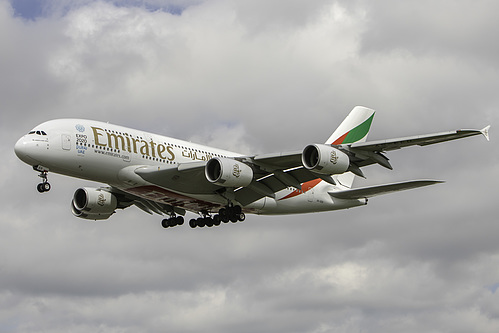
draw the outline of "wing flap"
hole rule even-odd
[[[442,183],[444,181],[430,180],[418,180],[414,181],[409,181],[397,183],[374,186],[347,190],[335,191],[328,192],[328,194],[335,198],[342,199],[355,199],[368,198],[372,197],[396,192],[406,190]]]

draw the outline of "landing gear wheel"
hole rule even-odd
[[[235,205],[237,206],[233,206],[232,209],[232,211],[236,216],[242,213],[242,209],[241,206]]]
[[[47,182],[43,182],[45,183],[39,183],[37,186],[38,193],[39,192],[41,193],[49,191],[51,189],[51,185]]]
[[[232,223],[234,223],[238,222],[238,216],[236,214],[232,213],[231,215],[230,213],[230,218],[229,218]]]
[[[183,216],[180,216],[176,217],[176,224],[179,225],[183,225],[184,223],[184,218]]]
[[[196,222],[197,226],[198,226],[202,228],[206,225],[205,220],[205,219],[201,217],[197,219]]]
[[[218,215],[214,215],[213,218],[213,225],[215,226],[219,226],[221,224],[221,220],[219,215],[217,214]]]
[[[225,223],[227,223],[229,222],[229,218],[227,209],[225,208],[221,208],[219,211],[219,216],[221,221]]]
[[[238,217],[238,220],[241,222],[245,220],[245,214],[241,212]]]

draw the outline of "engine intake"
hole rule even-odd
[[[207,162],[205,169],[205,175],[208,181],[216,185],[227,187],[244,187],[249,185],[253,179],[253,170],[248,165],[233,159],[214,157]]]
[[[91,220],[103,220],[109,218],[114,213],[117,206],[117,198],[111,193],[102,189],[94,188],[80,188],[75,191],[72,202],[72,214],[78,217]]]
[[[347,154],[331,146],[322,144],[314,144],[306,146],[302,153],[302,163],[305,168],[313,172],[326,175],[341,174],[347,171],[350,164],[350,160]]]

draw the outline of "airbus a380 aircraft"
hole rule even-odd
[[[481,134],[488,140],[489,126],[481,130],[463,130],[370,142],[366,140],[375,113],[372,109],[356,106],[325,143],[308,145],[301,151],[248,156],[102,122],[79,119],[57,119],[40,124],[16,143],[15,152],[19,158],[39,172],[42,181],[37,188],[40,193],[51,190],[46,176],[50,172],[105,183],[110,186],[98,188],[83,187],[75,190],[71,210],[76,217],[92,220],[108,219],[116,210],[134,205],[146,212],[168,216],[161,221],[164,228],[183,224],[186,211],[197,213],[201,216],[188,222],[191,227],[211,226],[230,221],[244,221],[245,213],[262,214],[295,214],[345,209],[367,204],[368,197],[435,184],[440,181],[421,180],[361,188],[352,188],[355,176],[364,177],[361,168],[376,163],[388,169],[393,169],[384,152],[415,145],[423,146]]]

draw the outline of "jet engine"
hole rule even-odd
[[[109,218],[114,213],[117,206],[117,199],[113,194],[103,189],[97,188],[80,188],[75,191],[72,202],[72,214],[78,217],[91,220],[103,220]]]
[[[216,185],[227,187],[242,187],[247,186],[253,181],[253,170],[248,165],[233,159],[214,157],[207,162],[205,169],[205,175],[208,181]]]
[[[302,153],[302,163],[305,168],[313,172],[326,175],[341,174],[347,171],[350,164],[350,160],[347,154],[331,146],[322,144],[314,144],[306,146]]]

